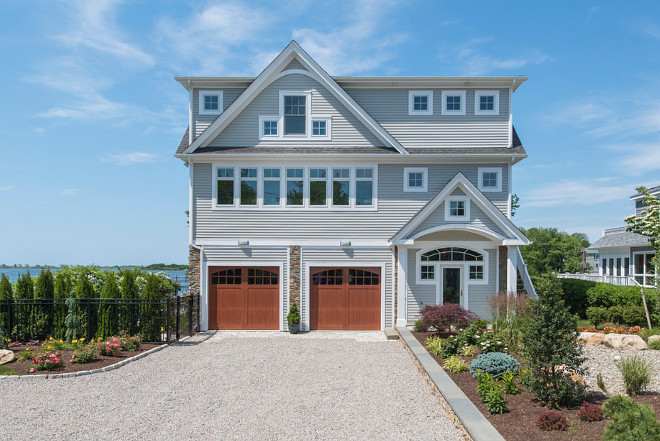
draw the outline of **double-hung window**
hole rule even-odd
[[[306,110],[307,106],[306,101],[307,95],[284,95],[284,135],[306,135]]]
[[[484,91],[476,90],[475,93],[475,115],[499,115],[499,91]]]
[[[466,104],[465,106],[466,98],[466,94],[465,90],[457,91],[446,90],[442,92],[442,115],[466,115]]]

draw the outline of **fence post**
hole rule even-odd
[[[176,303],[176,340],[178,341],[180,338],[180,297],[177,296]]]
[[[192,336],[193,330],[193,322],[192,324],[193,316],[193,311],[192,313],[193,307],[193,296],[191,295],[190,294],[189,299],[188,318],[189,318],[188,322],[189,326],[188,333],[189,336]]]
[[[87,340],[91,340],[92,339],[91,334],[91,300],[92,299],[88,298],[86,299],[87,303]]]

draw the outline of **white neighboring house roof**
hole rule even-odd
[[[291,41],[288,45],[227,109],[212,122],[186,149],[181,156],[193,153],[197,148],[206,146],[262,91],[277,78],[282,69],[286,67],[293,58],[297,58],[309,71],[287,70],[288,74],[298,72],[312,75],[317,81],[323,85],[369,129],[382,141],[388,146],[395,148],[401,155],[410,153],[378,123],[325,72],[295,41]]]
[[[512,223],[510,219],[506,216],[467,179],[460,171],[445,187],[411,218],[409,222],[400,229],[389,241],[393,244],[401,244],[412,243],[412,241],[408,236],[430,215],[439,207],[439,205],[451,195],[455,189],[461,189],[472,201],[476,203],[493,222],[510,236],[502,239],[502,245],[527,245],[531,243],[527,237]],[[469,224],[457,223],[451,222],[451,229],[474,229]]]

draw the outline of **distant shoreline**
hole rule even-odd
[[[102,269],[114,268],[125,269],[138,269],[151,270],[174,271],[178,271],[187,269],[189,265],[171,264],[166,264],[158,263],[156,264],[151,264],[146,266],[134,265],[110,265],[106,266],[90,265],[84,265],[86,266],[90,266]],[[78,265],[48,265],[24,266],[0,265],[0,269],[23,269],[27,270],[36,269],[61,269],[65,267],[69,267],[80,266]]]

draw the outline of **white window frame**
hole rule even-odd
[[[474,111],[475,115],[499,115],[499,91],[495,90],[476,90],[475,93],[475,109]],[[493,99],[494,109],[492,110],[480,110],[480,98],[483,96],[492,96],[495,98]]]
[[[408,109],[409,115],[433,115],[433,91],[429,90],[409,90],[409,104]],[[414,96],[427,96],[427,110],[414,110]]]
[[[280,117],[277,115],[273,116],[259,116],[259,140],[268,139],[276,139],[280,138],[281,130],[281,124]],[[264,123],[268,121],[275,121],[277,124],[277,135],[266,135],[264,132]]]
[[[478,167],[478,189],[482,192],[502,192],[502,168],[498,167]],[[484,173],[497,173],[497,187],[483,187],[483,177]]]
[[[315,140],[331,140],[331,127],[332,117],[328,115],[315,115],[311,118],[310,129],[310,138],[313,138]],[[322,121],[326,123],[326,135],[313,135],[313,122],[318,122]]]
[[[404,192],[428,192],[428,168],[424,167],[404,167],[404,180],[403,184]],[[409,173],[422,173],[422,187],[409,187]]]
[[[223,111],[224,106],[223,103],[223,90],[198,90],[198,110],[200,115],[220,115]],[[218,110],[204,110],[204,96],[218,96]]]
[[[466,90],[442,90],[442,102],[441,115],[466,115]],[[447,96],[461,96],[461,110],[447,110]]]
[[[449,222],[468,221],[470,220],[470,199],[466,196],[449,196],[445,201],[445,221]],[[463,216],[454,216],[450,215],[450,201],[463,201],[465,208],[465,212]]]
[[[317,167],[310,167],[303,173],[309,176],[304,183],[304,189],[309,193],[308,198],[308,206],[312,208],[327,208],[329,205],[332,198],[331,187],[332,187],[331,180],[331,169],[325,166],[321,166]],[[325,204],[321,205],[311,205],[311,181],[322,181],[326,183],[325,188],[326,192],[325,199]],[[326,174],[325,178],[311,177],[311,169],[321,169],[325,170]],[[303,201],[303,205],[305,205],[305,201]]]
[[[235,189],[237,188],[238,193],[235,193],[235,199],[237,198],[238,203],[238,207],[242,209],[249,208],[253,208],[257,207],[263,203],[262,198],[263,200],[262,175],[262,168],[251,165],[244,165],[237,168],[234,174],[237,178],[235,184]],[[256,197],[256,203],[248,205],[242,205],[241,202],[242,197],[241,190],[241,181],[256,181],[257,194]],[[256,169],[256,177],[242,177],[240,173],[242,169]]]
[[[489,285],[489,269],[490,253],[483,248],[486,244],[480,243],[478,247],[471,244],[456,242],[445,242],[427,246],[416,252],[415,261],[416,265],[415,276],[417,285],[438,285],[438,290],[442,289],[439,285],[442,281],[441,272],[443,267],[462,267],[462,276],[468,285]],[[421,261],[421,256],[426,253],[435,249],[447,247],[457,247],[469,249],[478,252],[484,257],[484,261]],[[470,274],[469,271],[470,266],[481,266],[483,269],[483,279],[469,279]],[[422,266],[434,266],[434,279],[421,279],[421,270]]]
[[[378,166],[374,163],[308,163],[300,164],[292,162],[290,163],[263,163],[259,164],[251,163],[213,163],[211,172],[213,185],[212,194],[212,210],[239,210],[248,211],[252,210],[325,211],[378,211]],[[342,168],[349,169],[350,192],[349,197],[349,205],[343,206],[332,206],[332,168]],[[286,168],[303,168],[303,206],[286,206],[286,183],[287,179]],[[240,168],[257,168],[257,206],[240,205]],[[323,168],[328,170],[328,176],[326,188],[326,206],[310,206],[310,175],[309,170],[313,168]],[[263,168],[280,168],[280,205],[264,205],[263,200],[264,183]],[[225,178],[217,178],[217,172],[219,168],[234,169],[234,205],[217,205],[217,179],[229,180]],[[370,180],[372,184],[372,205],[356,205],[356,184],[357,180]],[[372,178],[357,179],[356,174],[356,169],[372,169]]]

